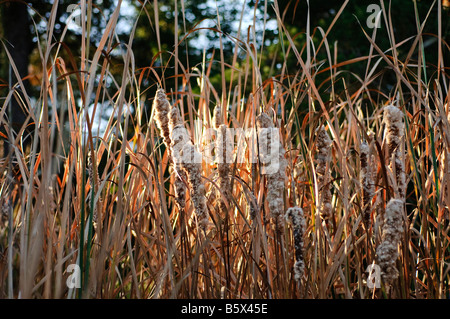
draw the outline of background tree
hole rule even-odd
[[[225,62],[231,62],[236,47],[235,39],[242,11],[244,23],[241,27],[241,39],[248,42],[246,19],[256,20],[260,26],[265,19],[270,24],[264,29],[256,30],[257,39],[251,39],[258,49],[264,48],[260,67],[263,78],[268,78],[277,73],[285,61],[290,73],[300,68],[294,54],[284,57],[282,45],[286,48],[289,44],[286,38],[279,35],[272,2],[250,0],[244,6],[242,1],[217,1],[213,4],[205,0],[187,0],[182,2],[169,0],[147,1],[122,1],[122,12],[116,32],[120,43],[127,43],[135,22],[136,26],[132,47],[136,70],[140,72],[151,66],[158,76],[151,72],[146,73],[142,85],[150,88],[148,96],[153,96],[157,77],[164,79],[170,87],[176,88],[175,75],[180,74],[182,65],[188,72],[201,67],[204,52],[206,61],[212,60],[210,80],[220,96],[222,79],[220,67],[221,54]],[[47,21],[53,5],[51,1],[29,1],[25,2],[8,0],[0,3],[1,24],[0,32],[22,79],[30,75],[24,82],[26,89],[36,93],[40,90],[42,70],[39,53],[37,49],[38,38],[46,35]],[[307,23],[309,14],[310,34],[316,47],[322,39],[318,27],[326,31],[345,1],[341,0],[320,1],[292,0],[278,0],[278,4],[284,25],[299,49],[306,44]],[[355,1],[350,0],[327,38],[336,40],[328,44],[330,52],[337,52],[336,63],[369,55],[370,45],[363,31],[371,35],[373,30],[367,27],[366,21],[371,12],[367,11],[368,5],[373,4],[372,0]],[[384,5],[396,14],[392,20],[396,44],[416,34],[415,5],[421,22],[425,19],[432,1],[397,0]],[[90,41],[90,50],[92,54],[117,3],[110,0],[87,2],[92,5]],[[437,39],[437,6],[433,7],[423,33],[423,47],[426,61],[436,61],[433,65],[428,62],[429,73],[433,75],[438,60]],[[66,50],[62,51],[63,56],[71,55],[76,62],[80,64],[80,48],[81,30],[73,24],[64,40]],[[57,8],[57,17],[53,33],[54,39],[59,39],[67,23],[68,15],[77,8],[73,1],[61,0]],[[25,121],[25,115],[14,97],[11,104],[12,127],[17,132]],[[112,66],[110,71],[117,77],[121,77],[121,45],[107,54]],[[350,82],[355,81],[353,74],[363,77],[366,67],[364,62],[341,67],[348,72],[341,75]],[[382,26],[377,31],[376,43],[383,51],[392,48],[383,16]],[[1,53],[0,76],[3,86],[2,95],[7,91],[9,74],[9,62],[3,49]],[[387,69],[386,64],[381,63],[378,70],[385,72],[383,89],[389,91],[389,82],[392,86],[396,79],[395,74]],[[442,14],[448,18],[443,20],[444,40],[448,40],[450,28],[449,17],[450,10],[444,10]],[[322,49],[314,56],[319,65],[328,59],[326,51]],[[406,56],[408,46],[398,48],[399,56]],[[417,60],[420,52],[414,52],[412,58]],[[327,76],[318,74],[318,80]],[[447,52],[444,61],[450,58]],[[12,76],[12,83],[18,82]],[[222,47],[218,38],[222,37]],[[322,64],[322,69],[330,65]],[[231,75],[226,73],[227,81]],[[20,95],[20,88],[15,89]],[[247,49],[240,46],[239,50]]]
[[[4,2],[0,7],[0,17],[2,22],[0,26],[0,35],[4,40],[3,44],[5,45],[15,63],[19,77],[22,79],[28,76],[29,55],[31,51],[32,47],[30,28],[30,21],[26,4],[18,1]],[[9,109],[10,125],[13,130],[16,134],[20,131],[27,117],[25,112],[18,102],[22,95],[22,89],[18,84],[15,88],[15,94],[11,100]],[[9,85],[14,85],[18,80],[7,58],[5,50],[1,50],[1,65],[0,72],[3,86],[9,90]],[[30,88],[28,79],[24,79],[23,83],[26,91]],[[8,143],[4,143],[4,150],[5,156],[8,151]]]
[[[354,1],[350,0],[327,38],[335,40],[329,44],[331,53],[337,47],[337,63],[369,55],[370,43],[364,34],[363,30],[371,37],[373,31],[366,23],[373,11],[368,10],[369,5],[381,6],[380,2],[371,0]],[[291,36],[296,38],[295,43],[301,48],[306,42],[307,18],[309,14],[310,33],[316,35],[313,39],[317,47],[322,38],[316,27],[321,27],[325,32],[332,22],[345,1],[341,0],[319,1],[295,0],[278,0],[280,11],[283,15],[283,22]],[[385,8],[392,13],[392,22],[395,39],[397,44],[405,40],[414,41],[413,36],[417,35],[418,29],[416,22],[415,5],[420,21],[424,21],[434,1],[398,0],[395,1],[384,1]],[[438,40],[437,36],[438,24],[438,8],[436,4],[431,11],[423,32],[423,47],[426,61],[435,61],[434,65],[428,64],[431,74],[436,70],[438,59]],[[392,47],[391,39],[383,15],[380,27],[377,31],[376,44],[384,51]],[[448,44],[450,39],[450,11],[447,4],[443,4],[443,38]],[[348,70],[347,80],[351,80],[351,72],[363,77],[367,66],[363,63],[344,65],[343,70]],[[388,72],[383,79],[392,85],[395,84],[396,78],[394,72]],[[403,58],[408,54],[409,46],[405,45],[398,48],[398,55]],[[317,61],[327,60],[326,52],[322,49],[316,57]],[[294,56],[288,63],[294,68],[297,63]],[[420,53],[416,50],[411,58],[417,61]],[[387,64],[381,63],[379,69],[385,68]],[[280,62],[285,58],[280,55],[277,60]],[[275,14],[272,9],[269,13],[275,18]],[[450,59],[447,53],[443,60]],[[388,85],[382,89],[390,89]]]

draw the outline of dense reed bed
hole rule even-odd
[[[5,130],[2,143],[10,145],[0,161],[1,226],[0,298],[449,298],[450,127],[449,78],[443,58],[450,48],[437,29],[440,61],[425,61],[421,30],[428,20],[417,21],[417,36],[396,42],[391,23],[392,15],[385,7],[382,12],[383,27],[389,30],[391,48],[386,51],[377,47],[377,28],[366,34],[370,55],[347,61],[337,61],[329,45],[328,30],[308,28],[307,36],[315,41],[298,47],[283,25],[283,14],[274,2],[284,57],[296,57],[297,67],[281,66],[278,73],[264,79],[259,67],[262,45],[253,37],[243,40],[239,35],[232,37],[236,54],[231,62],[214,54],[201,65],[190,69],[181,66],[177,51],[151,58],[147,69],[135,69],[132,48],[134,28],[122,53],[122,76],[113,78],[107,53],[118,43],[114,33],[120,10],[113,11],[95,54],[89,56],[88,37],[83,33],[80,56],[73,60],[62,54],[65,32],[61,39],[53,39],[51,16],[45,42],[39,45],[43,71],[40,96],[19,95],[29,118],[20,132],[11,130],[6,109],[18,90],[26,92],[20,80],[1,99],[0,120]],[[106,104],[114,109],[100,135],[94,123]],[[210,85],[211,64],[219,64],[224,80],[220,89]],[[367,284],[369,265],[380,266],[379,288]],[[366,74],[346,74],[344,66],[358,63],[366,66]],[[386,91],[383,85],[384,77],[391,76],[398,83]],[[165,80],[164,69],[177,65],[177,75]],[[142,84],[149,73],[155,79],[148,87]],[[397,55],[398,48],[407,48],[408,56]],[[327,59],[318,61],[319,53],[326,53]],[[16,71],[14,61],[10,61],[12,73]]]

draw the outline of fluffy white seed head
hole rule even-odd
[[[269,211],[278,231],[284,227],[284,220],[283,216],[284,212],[284,193],[287,163],[285,157],[285,151],[280,139],[278,132],[269,116],[265,113],[261,113],[256,119],[258,134],[259,151],[261,166],[261,173],[267,176],[267,201],[269,205]]]
[[[384,121],[386,125],[386,141],[388,149],[388,157],[390,162],[389,167],[395,176],[396,192],[395,191],[396,198],[404,199],[406,190],[406,181],[404,159],[404,141],[403,143],[404,131],[403,114],[401,110],[395,106],[389,105],[384,108]]]
[[[387,203],[384,219],[382,234],[382,242],[377,248],[376,252],[377,258],[377,263],[380,267],[383,280],[386,284],[392,284],[394,280],[398,277],[399,273],[396,267],[396,263],[398,256],[398,248],[403,232],[403,211],[404,201],[397,199],[392,199]]]
[[[293,233],[294,237],[294,241],[295,253],[296,261],[294,265],[294,278],[297,282],[303,277],[305,270],[305,266],[303,258],[303,237],[306,231],[306,222],[304,216],[303,210],[299,207],[290,207],[286,212],[285,216],[286,220],[292,224]]]

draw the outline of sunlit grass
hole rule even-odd
[[[151,58],[147,69],[135,69],[132,47],[135,25],[130,33],[129,42],[122,45],[122,74],[114,77],[107,54],[117,45],[115,32],[120,8],[113,12],[94,54],[89,55],[88,24],[82,27],[79,57],[69,52],[62,56],[65,31],[60,39],[52,38],[52,23],[48,26],[46,39],[52,40],[39,46],[44,71],[39,96],[24,95],[20,102],[29,115],[27,125],[35,125],[27,144],[22,143],[26,131],[11,131],[7,110],[10,100],[19,96],[12,90],[1,100],[0,119],[7,130],[2,142],[11,146],[0,162],[0,187],[2,214],[0,240],[3,249],[0,267],[1,297],[24,298],[444,298],[450,297],[449,280],[450,133],[448,94],[448,75],[443,68],[448,44],[440,39],[439,61],[427,61],[423,53],[422,28],[428,21],[417,21],[417,36],[407,40],[394,38],[389,11],[383,8],[383,22],[391,37],[391,49],[384,51],[377,46],[377,29],[366,35],[370,55],[347,61],[336,61],[328,35],[335,23],[327,30],[311,31],[308,18],[307,35],[321,44],[295,47],[275,3],[281,40],[280,55],[297,59],[297,69],[288,68],[286,61],[272,77],[264,78],[261,63],[264,45],[234,34],[235,54],[230,62],[225,60],[221,40],[218,52],[191,69],[181,64],[177,49]],[[156,109],[148,110],[158,86],[163,88],[172,107],[178,108],[189,136],[200,152],[206,149],[205,132],[214,127],[213,108],[221,104],[221,122],[225,127],[250,131],[256,127],[256,117],[265,111],[279,132],[287,163],[281,211],[299,205],[303,210],[306,224],[303,238],[304,275],[296,282],[293,268],[296,260],[293,226],[287,223],[279,229],[271,217],[268,196],[268,176],[263,174],[261,164],[250,159],[251,136],[245,135],[243,161],[230,163],[227,184],[216,163],[204,160],[201,165],[209,222],[204,229],[198,226],[194,206],[188,193],[184,208],[177,205],[175,198],[176,169],[156,123]],[[381,288],[373,290],[367,286],[367,266],[377,262],[376,251],[381,242],[386,205],[399,191],[387,144],[383,116],[385,105],[397,105],[403,114],[404,128],[400,158],[405,168],[404,223],[395,263],[399,276],[390,284],[383,282]],[[369,201],[363,195],[360,152],[362,141],[366,141],[373,173],[374,193]],[[323,126],[331,141],[330,157],[324,166],[328,178],[323,179],[317,169],[318,158],[316,129]],[[345,79],[342,67],[356,63],[367,65],[365,74],[352,74],[351,90]],[[81,288],[69,288],[66,281],[72,273],[68,269],[70,264],[79,265]],[[330,189],[331,218],[321,219],[322,192]],[[212,63],[220,65],[222,81],[220,89],[211,84]],[[397,79],[397,84],[386,91],[380,65]],[[164,78],[164,70],[174,67],[176,80]],[[100,130],[94,121],[100,114],[108,115]],[[142,81],[150,75],[157,80],[148,87]],[[157,6],[151,21],[159,30]],[[399,57],[397,51],[400,47],[410,53],[405,58]],[[335,22],[346,7],[347,0],[336,14]],[[324,62],[316,60],[320,52],[328,57]],[[9,55],[12,72],[18,73]],[[56,1],[49,20],[56,15]],[[163,67],[157,67],[154,61],[163,61]],[[15,85],[25,91],[20,79]],[[244,59],[238,58],[238,51],[246,54]],[[106,104],[114,109],[106,112],[103,108]],[[90,7],[81,5],[89,15]],[[432,69],[424,64],[442,66]],[[161,47],[159,36],[154,43]],[[326,80],[317,81],[325,73]]]

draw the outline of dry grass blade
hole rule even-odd
[[[397,33],[395,12],[381,1],[382,28],[370,31],[364,26],[358,31],[367,42],[358,55],[342,60],[334,32],[353,6],[346,0],[334,12],[329,26],[314,26],[313,5],[308,1],[303,30],[298,31],[286,22],[289,10],[300,11],[301,1],[283,7],[278,2],[260,1],[247,14],[247,2],[242,2],[238,31],[229,33],[220,2],[214,3],[214,20],[191,21],[190,1],[173,2],[173,12],[161,1],[140,1],[139,13],[151,24],[155,49],[144,66],[138,64],[140,51],[136,46],[143,32],[137,19],[126,36],[120,32],[124,2],[117,1],[96,38],[95,4],[83,0],[77,7],[82,13],[76,49],[72,51],[67,43],[74,30],[68,24],[57,32],[61,3],[53,2],[42,33],[40,23],[33,21],[38,44],[35,56],[42,70],[38,90],[25,88],[30,76],[21,78],[9,44],[3,41],[1,49],[10,66],[11,81],[0,82],[0,144],[7,145],[8,152],[0,157],[0,251],[6,263],[0,263],[0,298],[200,298],[262,299],[321,298],[450,298],[450,119],[447,58],[450,48],[445,39],[445,13],[439,0],[420,12],[426,19],[419,21],[419,6],[414,1],[416,27],[413,35],[400,39]],[[27,115],[22,127],[12,127],[9,105],[15,100]],[[218,38],[214,48],[192,47],[191,40],[203,32]],[[380,269],[379,283],[367,270]],[[434,62],[429,57],[430,48],[438,50]],[[174,27],[167,45],[166,26]],[[429,27],[438,28],[437,35],[428,34]],[[195,48],[198,61],[189,60]]]

